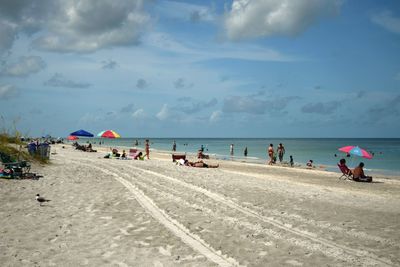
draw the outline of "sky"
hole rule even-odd
[[[192,1],[140,0],[0,0],[0,130],[16,130],[27,136],[51,135],[64,137],[75,130],[84,129],[95,134],[106,129],[116,130],[122,137],[377,137],[400,138],[400,0],[232,0]]]

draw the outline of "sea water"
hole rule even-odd
[[[157,150],[172,151],[172,144],[175,139],[177,146],[177,152],[196,154],[198,150],[203,145],[205,154],[209,154],[221,160],[233,160],[260,163],[265,164],[267,160],[267,149],[270,143],[274,144],[275,152],[279,142],[284,145],[286,152],[283,160],[289,162],[289,156],[292,155],[296,164],[300,164],[304,166],[307,161],[312,160],[316,166],[322,166],[326,169],[332,171],[338,171],[337,164],[341,158],[345,158],[349,167],[352,168],[356,167],[361,161],[365,163],[365,168],[366,173],[376,173],[388,175],[400,176],[400,138],[383,139],[379,138],[368,139],[342,138],[149,138],[150,142],[150,147]],[[130,138],[108,139],[91,138],[81,140],[81,142],[90,142],[98,144],[100,140],[103,146],[116,146],[133,147],[137,139],[140,147],[144,148],[144,138]],[[337,150],[342,146],[356,145],[368,151],[374,155],[373,159],[367,159],[356,156],[346,157],[346,154]],[[234,144],[234,155],[230,156],[230,145]],[[248,156],[244,157],[244,150],[246,146],[248,150]]]

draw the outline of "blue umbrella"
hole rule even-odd
[[[93,137],[94,135],[89,132],[86,131],[81,129],[81,130],[76,131],[70,134],[70,136],[80,136],[89,137]]]

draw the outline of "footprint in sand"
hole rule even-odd
[[[171,256],[172,254],[171,255],[171,250],[173,246],[167,245],[167,247],[166,248],[162,247],[159,247],[159,253],[165,256]]]
[[[102,257],[103,255],[103,258],[108,258],[114,254],[114,252],[112,251],[108,251],[104,253],[103,253]]]
[[[293,266],[303,266],[303,263],[299,262],[295,260],[289,260],[285,261],[285,263]]]

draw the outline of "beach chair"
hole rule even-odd
[[[186,160],[186,154],[172,154],[172,161],[175,162],[176,162],[176,161],[181,159]]]
[[[0,152],[0,160],[2,163],[4,167],[4,169],[9,170],[11,175],[11,178],[21,178],[28,173],[29,173],[30,169],[31,166],[29,162],[25,161],[14,161],[13,158],[6,154],[2,152]]]
[[[128,157],[134,159],[135,156],[137,155],[138,151],[137,149],[129,149],[129,152]]]
[[[347,172],[348,171],[339,164],[337,164],[337,165],[341,171],[342,175],[339,178],[340,181],[343,177],[345,181],[347,179],[351,180],[353,179],[352,175],[347,173]]]

